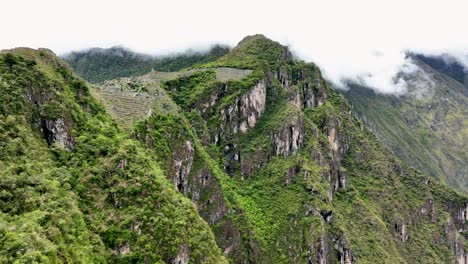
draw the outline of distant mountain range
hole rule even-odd
[[[82,51],[74,51],[61,57],[81,76],[88,81],[93,83],[120,77],[127,77],[141,75],[149,72],[153,70],[158,71],[177,71],[194,65],[198,63],[203,63],[214,60],[226,54],[229,50],[228,46],[218,45],[214,45],[206,52],[190,51],[175,54],[168,56],[153,56],[134,52],[128,49],[118,46],[106,49],[100,48],[93,48]]]

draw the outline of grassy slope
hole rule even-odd
[[[464,87],[449,77],[437,72],[426,65],[420,62],[422,68],[427,76],[433,79],[433,84],[425,92],[425,97],[418,99],[411,94],[400,97],[392,97],[373,94],[371,90],[361,87],[355,87],[344,94],[351,103],[353,108],[376,133],[381,141],[393,151],[396,155],[416,168],[464,192],[468,191],[468,182],[466,178],[468,171],[466,144],[468,140],[468,122],[464,118],[468,113],[468,101],[464,93]],[[417,86],[414,90],[423,89]]]
[[[0,262],[8,263],[14,260],[20,263],[42,262],[59,263],[86,263],[169,262],[187,252],[191,262],[221,263],[226,260],[217,246],[210,228],[199,216],[191,203],[174,189],[163,174],[151,155],[136,141],[131,139],[117,127],[104,110],[91,96],[85,83],[73,75],[67,66],[46,50],[17,49],[0,54],[0,94],[2,101],[0,129],[1,133],[0,156],[1,173],[0,256]],[[56,120],[63,117],[70,126],[75,145],[70,152],[57,145],[48,146],[39,129],[40,120]],[[31,100],[39,99],[35,105]]]

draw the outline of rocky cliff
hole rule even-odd
[[[192,199],[202,216],[211,224],[219,245],[235,263],[392,263],[463,262],[466,255],[465,220],[461,220],[468,200],[439,183],[424,176],[396,158],[361,124],[344,98],[335,92],[322,77],[320,71],[315,65],[294,60],[287,48],[262,36],[252,36],[246,38],[227,55],[214,62],[200,66],[204,70],[195,74],[163,81],[162,87],[181,111],[176,115],[162,115],[157,113],[137,124],[133,135],[157,153],[166,153],[157,160],[167,166],[168,175],[179,189]],[[251,73],[243,78],[224,81],[217,79],[214,73],[220,67],[250,69]],[[201,166],[206,174],[196,172]]]
[[[248,36],[223,57],[190,70],[171,74],[153,73],[127,81],[117,80],[108,86],[89,88],[64,67],[51,68],[58,85],[41,85],[57,91],[55,100],[64,109],[43,115],[39,107],[26,97],[28,80],[13,88],[10,77],[23,75],[11,71],[10,60],[21,61],[22,68],[30,68],[44,75],[50,72],[16,56],[5,60],[2,75],[3,99],[15,106],[19,98],[27,108],[3,108],[2,114],[11,116],[13,111],[28,121],[17,130],[2,124],[2,133],[10,140],[1,161],[10,168],[5,175],[11,175],[0,183],[10,189],[1,196],[10,199],[1,206],[7,228],[1,229],[2,253],[6,261],[19,257],[51,257],[61,262],[88,257],[93,262],[221,263],[229,260],[234,263],[465,263],[467,256],[466,218],[468,198],[417,171],[393,156],[358,119],[344,97],[335,92],[323,78],[318,66],[295,59],[287,48],[260,35]],[[22,130],[36,135],[35,142],[57,171],[40,174],[58,187],[40,188],[34,180],[27,184],[39,193],[63,193],[70,196],[70,202],[46,206],[47,217],[34,220],[49,245],[28,250],[21,239],[32,232],[23,226],[30,215],[14,211],[12,204],[19,201],[13,186],[23,186],[24,172],[33,166],[17,169],[17,160],[8,159],[9,155],[19,155],[30,148],[15,143]],[[126,101],[129,97],[144,96],[145,107],[127,107],[130,118],[118,114],[117,102],[105,93],[109,89]],[[73,219],[62,218],[61,206],[76,208]],[[112,121],[107,113],[119,124],[127,124],[130,133],[125,133]],[[74,238],[78,232],[73,227],[82,229],[82,240]],[[53,121],[53,125],[41,125],[41,119]],[[127,100],[126,105],[138,104],[139,100]],[[91,98],[91,94],[103,102],[103,106]],[[61,234],[71,246],[63,243]],[[13,178],[16,184],[8,185]]]

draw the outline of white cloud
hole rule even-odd
[[[68,0],[3,0],[0,4],[1,11],[0,24],[2,28],[0,36],[0,49],[11,48],[16,46],[47,47],[58,53],[95,46],[106,47],[114,45],[122,45],[141,52],[164,53],[208,46],[213,43],[225,43],[234,45],[246,35],[261,33],[284,44],[289,44],[302,58],[316,62],[330,79],[339,84],[341,79],[349,79],[373,86],[382,93],[400,93],[405,91],[405,82],[395,80],[395,74],[407,64],[402,51],[409,50],[423,51],[427,53],[448,52],[460,58],[468,52],[468,34],[464,33],[468,24],[468,2],[455,0],[437,1],[406,0],[380,1],[363,0],[347,1],[332,0],[326,1],[271,1],[239,0],[235,1],[211,0],[173,0],[169,1],[137,0],[130,1],[108,0]]]

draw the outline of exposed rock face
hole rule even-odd
[[[457,240],[454,245],[454,252],[456,256],[456,264],[467,264],[468,262],[468,252],[465,251],[465,246],[463,242],[459,240]]]
[[[188,129],[180,118],[174,123],[164,124],[162,120],[153,117],[147,125],[147,130],[137,136],[142,141],[146,143],[149,148],[152,148],[155,143],[156,139],[152,138],[152,129],[158,129],[158,125],[164,127],[169,125],[173,128],[166,132],[164,137],[156,140],[164,142],[170,151],[166,153],[167,157],[163,156],[160,157],[160,162],[167,164],[167,168],[168,176],[178,190],[190,199],[202,218],[212,226],[221,226],[214,231],[218,245],[226,254],[234,259],[238,258],[237,254],[240,254],[242,245],[240,234],[238,228],[232,220],[231,212],[226,203],[222,189],[216,177],[210,169],[209,165],[204,159],[197,148],[191,135],[187,133]],[[183,248],[180,248],[178,258],[173,263],[185,263],[185,252]],[[155,153],[158,157],[164,153]],[[144,134],[149,132],[149,136]]]
[[[452,221],[450,222],[453,224],[454,228],[455,229],[461,233],[465,232],[467,230],[466,225],[467,227],[468,213],[468,203],[461,204],[457,205],[454,205],[450,203],[446,204],[446,209],[450,212]]]
[[[303,121],[301,117],[297,117],[296,121],[294,123],[285,125],[277,131],[273,132],[272,136],[274,152],[277,155],[288,156],[296,154],[300,146],[303,144],[305,135]]]
[[[289,88],[291,84],[291,78],[292,80],[291,74],[285,67],[281,67],[281,68],[277,70],[277,74],[276,77],[284,88]]]
[[[246,132],[246,129],[242,129],[242,127],[246,127],[245,122],[247,122],[247,127],[250,128],[254,127],[256,123],[258,118],[262,116],[265,110],[266,100],[266,86],[265,81],[261,80],[254,87],[248,94],[242,96],[240,100],[240,119],[243,120],[239,128],[242,132]]]
[[[340,263],[343,264],[352,264],[352,256],[351,252],[347,249],[343,249],[343,251],[340,255]]]
[[[304,82],[302,86],[300,87],[302,92],[303,104],[304,107],[309,107],[313,108],[319,106],[320,106],[327,100],[327,96],[324,92],[323,86],[324,86],[321,80],[317,78],[314,78],[314,79]]]
[[[220,228],[214,231],[216,236],[217,242],[226,255],[236,259],[238,254],[242,251],[241,238],[238,228],[235,224],[230,216],[231,212],[228,206],[226,205],[223,193],[216,178],[211,172],[205,163],[203,168],[194,168],[189,176],[190,180],[187,187],[188,188],[187,195],[192,201],[202,217],[212,226],[220,225]],[[196,157],[195,162],[200,162],[200,157]]]
[[[47,141],[49,145],[56,144],[63,148],[67,150],[71,150],[75,144],[74,139],[70,134],[71,127],[69,122],[66,122],[64,118],[60,118],[56,120],[49,120],[41,119],[41,127],[42,133]]]
[[[334,116],[330,116],[326,122],[326,132],[328,139],[329,144],[331,147],[332,155],[337,161],[341,161],[344,156],[349,148],[349,143],[351,139],[349,135],[346,132],[342,133],[341,131],[343,126],[341,120]]]
[[[119,252],[122,256],[123,255],[130,253],[131,251],[130,247],[128,243],[125,243],[119,247]]]
[[[457,264],[466,264],[468,259],[468,252],[466,251],[465,244],[463,238],[465,230],[462,228],[463,229],[458,229],[456,222],[452,221],[452,219],[448,218],[445,227],[445,235],[446,243],[450,244],[451,249],[452,249],[454,254],[456,257]]]
[[[206,116],[211,108],[223,97],[224,97],[227,92],[228,88],[228,84],[223,83],[219,85],[218,89],[216,89],[212,92],[210,96],[206,98],[204,98],[202,103],[198,103],[195,107],[198,112],[204,116]]]
[[[141,227],[143,224],[143,222],[138,220],[137,220],[132,224],[131,229],[131,230],[137,234],[137,235],[141,235]]]
[[[327,232],[326,231],[323,225],[322,225],[320,237],[319,242],[319,248],[317,249],[313,249],[313,248],[310,250],[312,254],[316,252],[313,252],[316,250],[317,257],[316,259],[318,263],[322,264],[326,264],[331,262],[330,257],[329,255],[331,250],[331,246],[330,244],[331,242]],[[311,261],[311,259],[308,260]]]
[[[451,204],[447,204],[447,208],[451,213],[452,217],[448,219],[448,221],[445,227],[446,239],[452,243],[452,249],[456,256],[457,260],[457,264],[468,264],[468,252],[465,247],[465,243],[463,241],[463,237],[466,236],[466,228],[468,217],[468,204],[466,203],[461,205],[455,206]]]
[[[395,224],[396,235],[397,239],[403,242],[406,242],[408,240],[409,236],[407,232],[405,223],[403,222],[400,224]]]
[[[70,150],[74,147],[75,141],[71,134],[72,122],[69,114],[61,112],[61,117],[52,117],[40,110],[43,107],[50,103],[54,103],[60,99],[60,96],[55,93],[53,89],[48,89],[45,87],[39,87],[31,86],[26,89],[26,96],[31,103],[35,106],[37,111],[41,117],[37,121],[39,125],[43,136],[49,145],[55,144],[64,149]],[[57,109],[50,109],[47,111],[57,111]],[[61,87],[55,87],[55,89],[61,90]],[[49,106],[49,108],[54,108],[54,106]]]
[[[240,154],[244,156],[243,157],[239,162],[240,162],[240,168],[242,177],[246,177],[257,171],[264,166],[265,163],[271,158],[273,150],[266,150],[258,149],[253,152],[255,153],[250,153],[249,155],[245,154]]]
[[[224,154],[226,158],[226,163],[224,167],[224,168],[228,173],[236,171],[238,168],[238,166],[241,162],[241,154],[237,147],[237,144],[228,143],[225,147],[224,150]]]
[[[179,148],[173,152],[173,159],[171,160],[172,166],[172,174],[171,172],[173,182],[177,189],[185,195],[187,195],[188,189],[188,177],[190,173],[192,166],[194,155],[194,151],[193,144],[190,140],[186,140],[184,144]]]
[[[259,118],[261,118],[265,111],[266,105],[267,81],[262,79],[257,82],[248,92],[238,97],[234,101],[234,103],[222,109],[220,114],[221,124],[217,129],[219,132],[214,134],[214,144],[225,144],[224,151],[226,158],[225,170],[229,173],[236,172],[240,166],[242,169],[241,153],[237,145],[239,133],[247,133],[247,131],[255,126]]]
[[[190,259],[189,249],[187,245],[185,244],[183,244],[179,247],[177,255],[174,260],[171,261],[171,264],[188,264]]]
[[[437,219],[437,214],[435,206],[433,199],[427,199],[425,204],[421,207],[420,212],[421,215],[429,215],[431,221],[435,223]]]
[[[352,250],[349,249],[348,244],[348,243],[345,237],[339,237],[338,239],[334,240],[334,246],[335,248],[338,252],[338,259],[340,264],[352,264],[354,258]]]
[[[459,226],[463,226],[462,227],[464,230],[465,228],[466,221],[468,221],[468,204],[465,204],[465,206],[461,208],[458,209],[455,214],[455,218],[457,221]]]
[[[457,255],[457,264],[464,264],[468,263],[468,253],[466,252],[463,254]]]
[[[330,183],[329,196],[332,197],[337,190],[342,189],[346,189],[347,185],[348,177],[346,171],[342,168],[341,162],[346,153],[349,148],[349,143],[351,140],[349,136],[344,132],[340,132],[343,130],[341,122],[338,118],[332,115],[326,120],[326,124],[324,129],[327,136],[327,142],[328,150],[330,153],[328,161],[329,166],[329,172],[326,172],[326,177]],[[321,160],[324,155],[319,155],[319,160],[318,161],[323,163]]]
[[[216,144],[221,136],[229,139],[235,134],[239,132],[245,133],[249,129],[254,127],[258,119],[264,114],[266,103],[266,84],[265,80],[260,80],[250,91],[235,100],[235,103],[221,110],[221,119],[222,123],[220,129],[220,134],[214,139]]]
[[[328,139],[330,145],[333,151],[338,151],[338,145],[336,133],[336,129],[333,127],[332,127],[329,132]]]

